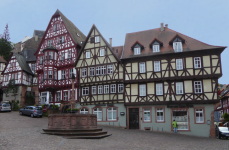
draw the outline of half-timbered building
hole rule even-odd
[[[60,104],[61,100],[65,101],[69,101],[71,93],[72,81],[72,75],[77,73],[73,65],[76,60],[77,55],[81,47],[82,43],[86,38],[84,34],[69,20],[58,10],[57,10],[51,18],[43,37],[39,46],[35,54],[37,59],[36,66],[36,71],[38,75],[39,89],[41,104],[46,103],[56,104]],[[75,88],[75,98],[77,101],[77,92],[78,94],[77,88]],[[77,82],[75,80],[75,87],[77,86]]]
[[[0,103],[2,100],[3,96],[2,85],[1,87],[3,78],[2,72],[4,69],[7,62],[6,61],[3,56],[0,56]]]
[[[220,96],[219,94],[220,101],[218,105],[217,106],[216,111],[218,111],[220,115],[220,119],[223,120],[222,116],[223,116],[224,113],[228,113],[229,115],[229,84],[225,86],[221,91]]]
[[[112,47],[106,40],[99,31],[95,25],[93,25],[86,39],[75,63],[78,75],[79,95],[79,100],[81,107],[79,113],[86,114],[97,114],[97,120],[99,124],[113,125],[118,126],[126,126],[126,119],[125,114],[126,110],[124,104],[124,96],[123,98],[124,91],[123,78],[124,74],[123,70],[123,66],[120,60],[121,52],[122,54],[123,47]]]
[[[127,109],[127,128],[132,129],[130,128],[164,131],[173,131],[172,125],[172,121],[175,120],[178,122],[178,132],[183,131],[180,133],[204,136],[208,136],[213,134],[214,130],[214,125],[211,123],[215,121],[211,116],[214,110],[214,104],[219,102],[217,93],[218,79],[222,76],[221,59],[220,55],[225,48],[225,47],[209,45],[170,29],[166,26],[164,27],[162,23],[160,28],[126,34],[124,49],[121,59],[124,65],[125,77],[124,81],[125,87],[125,105]],[[209,132],[211,128],[211,133]]]

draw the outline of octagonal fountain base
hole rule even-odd
[[[54,114],[48,116],[48,129],[43,129],[45,135],[46,134],[57,135],[62,136],[66,138],[70,138],[72,139],[76,138],[89,139],[103,138],[111,135],[112,134],[107,134],[107,131],[102,131],[102,128],[97,128],[97,116],[93,114]]]

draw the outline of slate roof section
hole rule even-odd
[[[120,59],[122,54],[123,48],[123,46],[114,46],[116,47],[112,47],[112,49],[115,55]]]
[[[34,30],[33,37],[35,37],[35,35],[36,35],[41,38],[42,38],[45,32],[46,31],[38,30]]]
[[[4,57],[0,55],[0,63],[7,63],[7,62],[4,58]]]
[[[23,50],[33,49],[37,49],[42,39],[43,38],[39,38],[39,36],[37,41],[35,41],[35,37],[32,37],[32,38],[28,40],[25,42],[23,48],[24,46]]]
[[[220,48],[225,48],[227,47],[216,46],[210,45],[197,40],[185,35],[173,30],[166,27],[165,26],[164,31],[159,30],[161,29],[159,28],[149,30],[131,33],[127,33],[125,39],[123,54],[121,59],[123,59],[139,57],[147,56],[170,53],[175,53],[173,49],[173,45],[169,44],[169,43],[172,39],[178,35],[181,38],[185,40],[185,42],[183,45],[183,52],[201,50],[213,49]],[[160,52],[154,53],[152,52],[152,48],[149,46],[155,38],[162,42],[163,46],[160,48]],[[140,42],[144,47],[140,55],[134,55],[134,53],[131,49],[131,47],[135,42]]]
[[[21,52],[21,42],[19,42],[15,44],[14,49],[10,52],[18,52],[16,53]]]
[[[26,61],[26,59],[23,55],[16,53],[14,53],[14,55],[16,58],[19,64],[23,71],[27,72],[28,73],[33,74],[29,66]]]
[[[25,58],[27,63],[28,62],[36,62],[36,56],[34,54],[36,51],[36,49],[27,49],[29,50],[24,50],[21,52],[19,53],[22,54]]]
[[[59,14],[61,17],[63,21],[64,22],[67,29],[75,42],[76,43],[79,45],[82,45],[81,42],[85,41],[86,37],[72,22],[68,19],[57,9],[57,10],[54,15],[55,15]]]

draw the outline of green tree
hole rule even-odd
[[[10,59],[11,51],[13,48],[12,44],[10,43],[12,42],[10,42],[5,39],[1,38],[0,41],[0,55],[3,56],[6,61],[8,61]]]
[[[13,93],[14,97],[14,100],[16,100],[16,95],[18,90],[18,86],[19,85],[15,84],[15,80],[13,79],[11,80],[10,80],[7,86],[7,88],[4,88],[3,91],[7,96],[9,92],[10,93]]]

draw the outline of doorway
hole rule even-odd
[[[129,108],[129,129],[139,129],[139,108]]]

